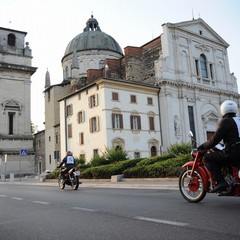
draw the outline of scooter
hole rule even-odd
[[[62,191],[65,187],[65,185],[70,185],[73,190],[77,190],[79,186],[80,182],[79,181],[80,172],[79,168],[75,167],[71,169],[65,174],[65,179],[63,179],[62,175],[60,172],[58,179],[58,184],[61,190],[62,188]],[[65,168],[62,168],[62,172],[64,169]]]
[[[182,166],[183,170],[180,175],[179,180],[179,189],[181,194],[188,202],[195,203],[202,201],[205,197],[208,192],[215,187],[215,183],[212,177],[210,171],[206,167],[203,160],[204,156],[207,152],[207,150],[202,150],[204,151],[193,149],[191,154],[192,154],[193,159]],[[223,175],[228,184],[227,188],[221,191],[217,192],[217,196],[240,196],[240,165],[238,166],[232,166],[224,168],[222,170]],[[218,151],[222,149],[222,145],[218,145],[209,151]],[[190,133],[191,137],[192,135],[191,131]]]

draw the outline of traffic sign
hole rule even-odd
[[[20,152],[20,156],[24,156],[28,155],[28,150],[25,149],[21,149]]]

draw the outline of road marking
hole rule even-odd
[[[0,197],[8,197],[5,195],[0,195]]]
[[[23,198],[15,197],[11,197],[11,199],[16,200],[23,200]]]
[[[135,219],[144,221],[148,221],[152,222],[165,224],[177,226],[186,226],[190,224],[188,223],[179,222],[173,221],[163,220],[161,219],[149,218],[138,216],[133,218]]]
[[[72,207],[72,209],[77,210],[85,211],[90,212],[97,212],[98,210],[86,208],[76,207]]]
[[[46,205],[50,204],[51,203],[39,201],[33,201],[34,203]]]

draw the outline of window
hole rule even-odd
[[[150,116],[149,119],[149,130],[155,130],[154,117]]]
[[[189,117],[190,129],[192,131],[194,139],[196,139],[195,130],[194,114],[194,111],[193,106],[188,106],[188,113]],[[193,142],[194,146],[197,145],[195,144],[197,143]]]
[[[49,155],[49,164],[51,164],[51,155]]]
[[[49,136],[49,142],[51,142],[51,136]]]
[[[97,117],[92,117],[90,120],[89,127],[90,125],[90,131],[91,133],[99,131],[99,118]]]
[[[151,157],[157,156],[157,150],[155,146],[152,146],[151,149]]]
[[[9,126],[9,130],[8,134],[11,135],[13,135],[14,131],[13,133],[14,129],[14,117],[15,113],[10,112],[9,114],[8,112],[8,120]]]
[[[85,160],[85,154],[80,154],[80,158],[81,160]]]
[[[78,100],[81,100],[81,93],[78,93]]]
[[[119,94],[116,92],[112,92],[112,100],[118,101],[119,99]]]
[[[58,134],[56,134],[55,137],[55,143],[58,144],[59,142]]]
[[[38,148],[41,149],[41,140],[38,140]]]
[[[72,138],[72,124],[68,124],[68,138]]]
[[[80,145],[83,145],[84,143],[84,133],[82,131],[79,135],[79,141]]]
[[[104,60],[100,60],[99,63],[99,69],[103,69],[104,67]]]
[[[148,97],[147,100],[147,104],[149,105],[153,105],[153,99],[150,97]]]
[[[48,102],[50,102],[51,98],[50,91],[50,89],[47,93]]]
[[[113,113],[112,116],[112,128],[117,129],[123,129],[123,119],[122,114]]]
[[[199,76],[199,62],[196,58],[195,63],[196,71],[196,75]]]
[[[140,116],[136,116],[132,115],[130,117],[131,129],[134,130],[140,130],[141,128],[141,120]]]
[[[132,103],[136,103],[136,95],[131,95],[130,98],[130,102]]]
[[[83,123],[85,120],[85,112],[84,111],[80,111],[79,113],[78,111],[77,119],[78,123]]]
[[[66,66],[65,71],[65,76],[67,80],[69,77],[69,73],[68,66]]]
[[[66,107],[66,116],[68,116],[72,115],[72,111],[73,113],[72,108],[72,104],[68,105]]]
[[[203,54],[200,55],[200,60],[201,74],[203,78],[208,78],[207,65],[207,63],[206,56]]]
[[[89,97],[89,107],[92,108],[98,105],[98,95],[96,94],[97,95],[93,95]]]
[[[95,156],[93,157],[98,156],[98,149],[94,149],[93,152],[93,156]]]
[[[213,64],[209,64],[210,72],[210,78],[213,79],[214,79],[213,70]]]
[[[8,45],[11,46],[15,46],[16,42],[16,38],[14,34],[10,33],[8,36]]]
[[[140,152],[134,152],[134,158],[136,159],[140,158]]]

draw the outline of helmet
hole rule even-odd
[[[67,156],[72,156],[72,152],[71,151],[67,151]]]
[[[220,111],[222,116],[226,115],[227,114],[232,113],[236,114],[238,110],[237,104],[233,101],[231,100],[227,100],[223,102],[220,107]]]

